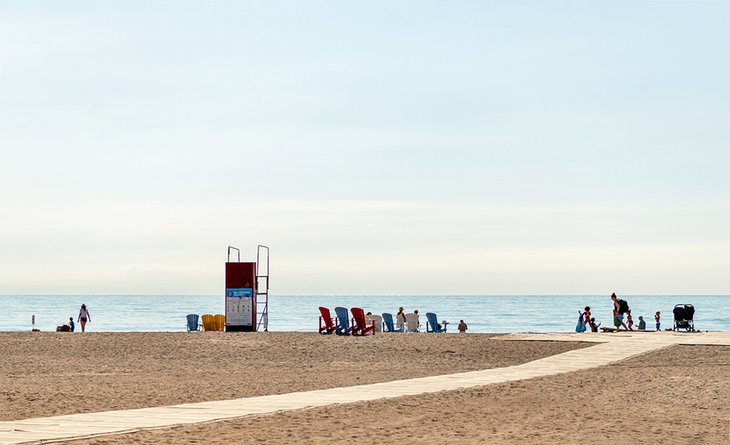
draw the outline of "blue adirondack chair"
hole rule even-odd
[[[338,335],[349,335],[352,329],[350,325],[349,318],[349,312],[347,308],[341,307],[335,307],[336,319],[336,323],[337,325],[335,333]]]
[[[426,313],[427,321],[426,332],[437,333],[446,333],[446,328],[447,322],[443,322],[443,326],[439,329],[439,324],[437,320],[437,314],[428,312],[430,313]]]
[[[199,316],[196,314],[191,314],[187,315],[187,332],[196,331],[200,332]]]
[[[392,314],[388,313],[383,313],[382,315],[384,326],[384,332],[402,332],[402,330],[396,330],[394,326],[394,322]]]

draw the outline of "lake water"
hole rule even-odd
[[[401,305],[409,312],[418,309],[424,326],[426,312],[435,312],[440,320],[449,320],[451,331],[462,318],[469,326],[469,332],[562,332],[574,330],[579,309],[591,305],[593,316],[606,327],[612,324],[612,303],[608,295],[564,296],[337,296],[272,296],[270,302],[269,331],[316,331],[318,324],[318,307],[361,307],[376,314],[387,312],[395,314]],[[0,331],[28,331],[34,327],[46,331],[54,331],[56,326],[68,321],[69,317],[77,318],[80,305],[85,302],[93,319],[88,329],[93,332],[126,331],[184,331],[186,327],[186,314],[224,313],[224,299],[222,295],[179,296],[172,295],[156,296],[123,295],[115,296],[83,296],[49,295],[21,296],[0,296],[3,314],[0,324]],[[653,327],[655,310],[662,311],[662,328],[672,326],[674,304],[687,303],[695,305],[695,327],[701,330],[730,330],[730,296],[641,296],[619,295],[628,301],[637,324],[639,315],[643,315],[649,328]],[[31,323],[32,315],[36,316],[35,327]]]

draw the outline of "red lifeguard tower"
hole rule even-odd
[[[269,247],[258,244],[256,258],[256,262],[240,262],[240,249],[228,245],[228,254],[225,266],[225,301],[226,331],[245,331],[254,332],[259,330],[268,331],[268,304],[269,282]],[[237,252],[237,260],[232,262],[230,255],[233,249]]]

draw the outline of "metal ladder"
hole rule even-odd
[[[257,273],[256,278],[257,282],[256,289],[256,311],[259,316],[257,323],[256,330],[259,331],[263,327],[264,332],[268,331],[268,322],[269,308],[268,304],[269,288],[269,247],[262,245],[258,245],[257,249],[256,270]],[[262,268],[262,251],[265,250],[265,274]],[[266,283],[261,283],[263,279]]]

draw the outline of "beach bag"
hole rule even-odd
[[[618,300],[619,304],[619,310],[618,312],[622,314],[626,313],[629,311],[629,307],[627,301],[622,299],[620,299]]]

